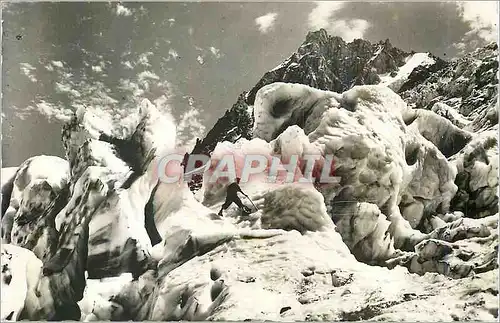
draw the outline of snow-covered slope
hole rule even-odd
[[[403,84],[408,80],[408,78],[414,69],[419,66],[429,66],[435,63],[434,58],[428,53],[416,53],[405,59],[405,64],[397,69],[399,70],[393,72],[380,75],[381,82],[379,84],[387,86],[396,92],[400,89]]]

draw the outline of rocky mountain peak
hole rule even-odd
[[[333,38],[334,39],[339,42],[344,42],[342,38],[328,35],[327,31],[322,28],[316,31],[310,31],[306,36],[305,42],[303,43],[316,43],[321,44],[321,43],[325,44],[330,42]]]

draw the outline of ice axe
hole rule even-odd
[[[247,196],[249,195],[244,194],[245,197],[249,200],[256,210],[259,210],[255,205],[252,200]]]

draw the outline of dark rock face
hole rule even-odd
[[[279,66],[271,71],[267,72],[247,96],[247,104],[253,105],[257,91],[264,86],[275,82],[298,83],[324,90],[342,92],[350,88],[354,85],[369,84],[377,84],[380,80],[377,74],[389,73],[395,71],[405,63],[405,58],[411,54],[393,47],[388,40],[374,44],[365,40],[357,39],[350,43],[343,42],[342,38],[329,36],[325,29],[314,32],[310,32],[306,37],[305,41],[294,54]]]
[[[251,139],[252,133],[251,135],[254,119],[252,114],[248,112],[249,105],[247,100],[245,98],[247,93],[243,92],[238,98],[236,102],[231,109],[227,110],[225,114],[219,119],[203,140],[198,140],[192,152],[194,154],[205,154],[209,155],[213,150],[218,142],[221,142],[227,140],[233,142],[241,138]]]
[[[254,121],[253,114],[250,112],[248,103],[245,99],[247,93],[242,93],[231,109],[226,111],[225,115],[219,119],[203,140],[198,140],[191,154],[204,154],[209,156],[214,149],[218,142],[229,141],[234,142],[241,138],[251,139],[252,135],[252,129]],[[194,175],[192,180],[188,183],[191,190],[196,190],[201,187],[202,179],[202,175]]]
[[[413,70],[409,76],[407,81],[402,85],[398,92],[403,92],[411,89],[424,82],[433,74],[447,67],[449,63],[436,56],[432,56],[435,61],[435,63],[429,66],[418,66]]]

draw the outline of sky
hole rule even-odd
[[[126,123],[143,99],[149,99],[162,113],[171,113],[177,122],[178,145],[192,146],[196,137],[202,137],[235,101],[240,93],[251,89],[265,72],[275,67],[294,52],[304,40],[307,32],[324,28],[332,35],[343,37],[347,42],[359,37],[374,42],[389,39],[393,45],[407,51],[428,52],[449,60],[498,39],[498,11],[496,2],[393,2],[385,3],[363,2],[283,2],[279,3],[245,2],[153,2],[9,3],[2,6],[3,31],[2,36],[3,63],[2,68],[2,167],[18,165],[30,157],[42,154],[64,156],[60,135],[62,124],[70,118],[72,111],[82,106],[97,111],[98,115],[117,124]]]

